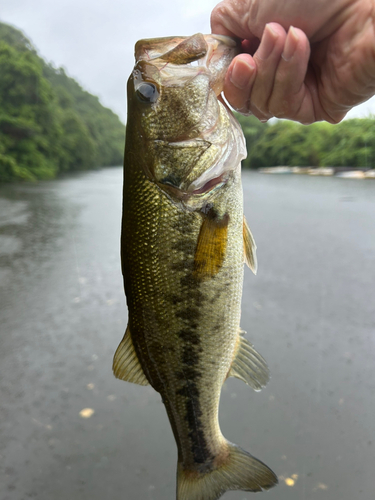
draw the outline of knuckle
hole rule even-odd
[[[217,28],[217,25],[221,25],[225,26],[227,20],[230,19],[231,15],[228,15],[228,10],[227,3],[223,0],[214,7],[211,13],[210,19],[211,25]]]

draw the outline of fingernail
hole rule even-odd
[[[260,59],[265,60],[271,53],[274,47],[276,40],[278,36],[277,32],[273,30],[269,24],[266,25],[257,54]]]
[[[250,80],[252,74],[255,69],[255,64],[251,61],[245,60],[238,58],[235,62],[230,76],[230,80],[233,85],[239,89],[244,89],[248,84]]]
[[[289,61],[293,56],[297,47],[298,42],[299,38],[297,33],[293,26],[290,26],[286,40],[284,50],[282,54],[282,58],[286,61]]]
[[[253,114],[252,113],[249,109],[249,104],[247,101],[246,105],[241,108],[234,108],[235,110],[236,111],[240,113],[245,116],[249,116]]]

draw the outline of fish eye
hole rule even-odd
[[[140,84],[136,91],[137,96],[140,101],[146,103],[154,103],[157,99],[159,95],[159,93],[155,85],[151,83],[150,83],[145,82]]]

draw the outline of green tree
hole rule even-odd
[[[29,51],[18,51],[0,40],[0,72],[2,76],[0,80],[0,141],[2,145],[3,154],[13,158],[14,162],[7,162],[7,172],[5,177],[9,179],[9,167],[13,165],[12,170],[15,178],[30,180],[53,177],[57,170],[57,163],[52,153],[51,143],[59,136],[59,129],[54,112],[54,96],[50,85],[42,75],[42,66],[33,52]],[[0,180],[4,177],[0,171]]]
[[[275,124],[269,126],[258,140],[252,149],[249,155],[249,165],[253,168],[268,166],[286,165],[295,166],[304,166],[311,165],[317,153],[312,149],[307,149],[306,145],[308,133],[308,129],[293,122],[285,121],[280,121]]]
[[[375,120],[371,118],[346,120],[336,126],[323,122],[307,126],[288,121],[280,121],[262,128],[258,126],[253,128],[254,117],[242,117],[240,121],[245,135],[248,149],[248,157],[244,162],[245,167],[254,168],[285,165],[290,166],[344,166],[368,168],[375,168]]]
[[[77,82],[68,76],[62,68],[57,69],[40,58],[31,43],[22,33],[11,26],[0,22],[0,181],[47,179],[56,176],[59,172],[85,169],[111,165],[118,165],[122,163],[125,132],[125,127],[114,113],[101,105],[97,97],[83,90]]]
[[[251,158],[260,138],[261,138],[269,126],[268,123],[264,123],[260,122],[257,118],[251,115],[249,116],[244,116],[238,113],[235,113],[235,116],[239,122],[243,131],[245,138],[246,142],[246,146],[248,154],[246,159],[243,162],[243,166],[246,168],[251,168]]]
[[[375,168],[375,121],[372,117],[364,119],[353,119],[344,121],[335,127],[331,126],[330,135],[330,147],[326,147],[320,163],[325,166],[347,166],[367,168]]]

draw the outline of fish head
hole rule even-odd
[[[136,64],[128,82],[129,117],[128,124],[137,131],[139,153],[144,158],[142,163],[146,176],[175,201],[182,202],[187,206],[195,209],[205,197],[211,196],[234,176],[239,174],[241,160],[246,157],[245,141],[239,124],[220,96],[223,89],[225,75],[231,61],[238,52],[238,44],[234,39],[218,35],[207,35],[197,34],[190,37],[172,37],[137,41],[135,49]]]

